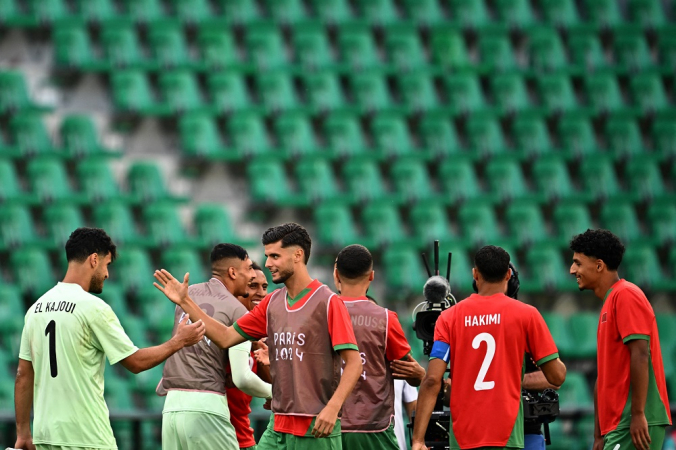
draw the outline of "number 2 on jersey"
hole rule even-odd
[[[57,362],[56,357],[56,325],[54,320],[51,320],[48,324],[45,330],[45,336],[49,335],[49,351],[50,367],[50,371],[52,378],[55,378],[58,374]]]
[[[479,349],[481,342],[486,342],[487,346],[486,354],[474,385],[475,391],[490,390],[495,387],[495,381],[483,381],[486,375],[495,354],[496,345],[494,337],[490,334],[485,332],[477,335],[472,342],[472,347],[475,349]]]

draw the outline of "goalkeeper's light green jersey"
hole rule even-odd
[[[101,449],[117,449],[116,442],[111,429],[108,410],[104,398],[104,366],[106,356],[112,365],[129,356],[138,350],[127,336],[114,312],[104,301],[86,292],[77,284],[59,283],[31,305],[25,317],[19,357],[32,363],[35,375],[34,384],[34,406],[33,443],[85,447]]]

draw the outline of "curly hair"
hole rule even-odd
[[[583,233],[574,236],[569,245],[570,249],[574,252],[583,254],[589,257],[595,258],[603,260],[607,267],[613,271],[617,270],[622,261],[625,250],[625,247],[617,236],[605,229],[599,229],[595,230],[589,229]]]
[[[306,229],[299,224],[291,222],[274,227],[272,227],[265,231],[262,237],[263,246],[281,241],[281,247],[286,248],[290,246],[299,246],[304,252],[305,264],[307,264],[310,256],[311,248],[311,239]]]
[[[91,255],[95,253],[104,256],[111,254],[111,261],[115,260],[117,256],[116,246],[104,230],[99,228],[81,227],[73,231],[65,245],[66,256],[68,262],[75,261],[82,262]]]

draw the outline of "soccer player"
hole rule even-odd
[[[205,321],[209,338],[221,348],[227,348],[240,342],[268,337],[273,396],[272,405],[273,417],[258,445],[258,450],[279,449],[304,450],[341,449],[339,412],[361,373],[361,362],[349,315],[343,301],[317,280],[313,280],[308,273],[307,264],[311,248],[311,239],[303,227],[293,222],[267,229],[262,240],[265,247],[266,266],[271,272],[274,283],[284,283],[284,287],[266,296],[259,306],[238,320],[233,327],[227,327],[205,316],[187,294],[188,273],[182,284],[165,270],[156,272],[156,287],[191,316]],[[346,362],[342,377],[340,373],[341,359]]]
[[[162,379],[157,389],[158,395],[166,395],[162,424],[162,446],[164,450],[235,450],[239,448],[236,431],[231,421],[235,414],[230,411],[226,391],[226,362],[229,361],[230,379],[235,385],[250,395],[267,398],[271,396],[271,387],[252,372],[249,365],[251,344],[246,342],[230,348],[227,353],[205,338],[202,342],[191,348],[178,352],[168,359],[165,365]],[[188,293],[204,313],[220,323],[229,326],[249,311],[235,296],[247,295],[248,284],[255,278],[255,273],[246,250],[238,245],[223,243],[215,246],[210,254],[212,277],[208,282],[193,285],[188,288]],[[175,312],[175,323],[179,323],[186,313],[178,306]]]
[[[569,246],[574,253],[570,273],[575,276],[580,290],[592,290],[596,296],[603,301],[598,327],[597,354],[598,376],[595,391],[595,415],[594,450],[609,449],[615,450],[634,449],[662,449],[665,433],[665,427],[671,424],[671,418],[658,331],[654,312],[644,293],[635,285],[619,277],[618,271],[625,249],[619,238],[608,230],[588,230],[574,237]]]
[[[470,449],[482,447],[524,448],[524,434],[521,393],[524,354],[528,352],[532,355],[549,383],[559,386],[565,381],[565,367],[558,357],[558,352],[551,335],[542,317],[535,308],[505,296],[511,274],[509,254],[501,247],[485,246],[476,253],[473,275],[479,292],[442,313],[436,323],[434,341],[427,373],[420,389],[413,435],[413,450],[426,448],[424,442],[425,433],[447,365],[450,363],[451,392],[450,401],[451,422],[450,449]]]
[[[342,433],[343,448],[353,450],[377,450],[381,449],[398,450],[398,444],[394,429],[394,375],[390,362],[411,358],[409,344],[396,314],[378,305],[366,297],[367,291],[374,278],[373,259],[367,248],[354,244],[346,247],[340,251],[336,259],[334,271],[334,282],[346,307],[349,312],[363,364],[361,377],[343,406]],[[411,384],[419,385],[425,373],[421,366],[420,370],[408,379]]]
[[[105,231],[95,228],[77,228],[70,236],[65,246],[68,268],[63,280],[37,300],[27,311],[22,335],[15,389],[17,439],[14,448],[49,450],[65,448],[73,450],[88,448],[117,449],[109,419],[109,414],[104,398],[104,369],[105,357],[112,364],[120,363],[134,374],[154,367],[179,350],[199,342],[204,335],[204,324],[199,321],[188,326],[187,316],[177,327],[176,333],[169,341],[154,347],[139,349],[131,342],[111,308],[102,300],[92,295],[102,292],[104,283],[108,276],[108,267],[117,256],[116,247]],[[34,407],[33,435],[30,426],[31,406]]]
[[[250,404],[253,397],[244,392],[231,383],[226,385],[226,392],[229,408],[231,412],[231,422],[235,429],[240,449],[247,450],[255,449],[256,443],[254,437],[254,430],[251,428],[249,416],[251,412]],[[248,311],[252,310],[267,294],[268,282],[260,266],[254,262],[252,266],[256,275],[248,284],[246,296],[238,296],[238,300],[243,304]],[[249,356],[247,363],[251,371],[260,377],[263,381],[270,381],[269,369],[263,364],[257,362],[252,351]],[[231,373],[230,363],[226,367],[226,373]]]

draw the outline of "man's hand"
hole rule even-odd
[[[329,436],[333,430],[338,417],[339,408],[336,408],[330,405],[326,405],[316,418],[314,427],[311,434],[317,438],[321,438]]]
[[[190,316],[186,314],[183,319],[178,324],[175,336],[171,338],[179,343],[182,348],[194,345],[201,341],[204,336],[206,329],[205,325],[201,320],[191,324],[187,325]]]
[[[390,366],[394,379],[418,380],[419,381],[413,385],[419,385],[426,373],[424,368],[409,354],[403,360],[391,361]]]
[[[637,414],[631,413],[630,434],[634,445],[637,450],[649,450],[651,441],[649,433],[647,421],[644,414]]]
[[[603,450],[604,448],[604,441],[602,437],[596,437],[595,436],[592,450]]]
[[[413,450],[428,450],[428,449],[424,443],[422,442],[413,442],[412,449]]]
[[[14,445],[14,448],[18,449],[27,450],[36,450],[36,446],[33,443],[32,436],[27,436],[25,437],[19,436],[16,441]]]
[[[267,410],[271,410],[271,399],[267,399],[263,406],[263,409]]]
[[[268,347],[264,341],[262,340],[257,342],[259,348],[254,351],[254,355],[257,361],[262,364],[266,366],[270,366]]]
[[[155,271],[154,276],[157,281],[152,284],[174,303],[180,306],[188,299],[189,273],[186,273],[184,277],[183,283],[181,283],[166,270],[162,269],[163,270]]]

